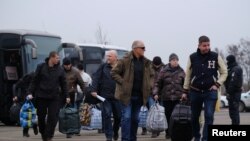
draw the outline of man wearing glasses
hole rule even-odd
[[[112,69],[111,74],[113,78],[116,82],[116,86],[115,97],[122,102],[122,107],[121,129],[122,137],[121,141],[136,141],[137,139],[136,134],[137,136],[138,122],[138,116],[141,106],[146,104],[152,88],[154,79],[154,70],[152,69],[152,65],[150,60],[144,57],[145,47],[144,42],[137,40],[132,43],[132,51],[127,54],[123,59],[119,60],[116,66]]]

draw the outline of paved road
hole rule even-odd
[[[33,130],[30,130],[29,134],[30,132],[31,137],[27,138],[22,137],[22,129],[21,127],[13,126],[5,126],[0,124],[0,141],[41,141],[40,135],[35,136],[33,133]],[[81,130],[81,136],[73,136],[73,138],[69,139],[65,138],[65,135],[60,133],[61,132],[56,131],[53,141],[105,141],[105,137],[104,134],[98,134],[96,130],[90,131]],[[228,114],[228,109],[223,109],[219,112],[216,112],[215,115],[215,124],[230,124],[230,120]],[[152,139],[150,136],[150,133],[144,136],[140,135],[141,131],[141,129],[139,129],[138,134],[138,141],[170,141],[170,139],[166,140],[164,137],[164,133],[160,133],[162,134],[157,138]],[[241,113],[241,123],[243,124],[250,125],[250,112],[246,113]]]

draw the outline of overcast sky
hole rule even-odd
[[[169,55],[174,52],[179,56],[181,66],[185,67],[189,54],[197,50],[198,40],[199,36],[204,35],[210,37],[212,50],[216,47],[225,50],[227,45],[239,43],[241,38],[250,39],[250,0],[122,0],[32,0],[0,0],[0,29],[30,29],[46,31],[55,34],[60,35],[64,41],[80,43],[87,42],[96,43],[96,38],[95,34],[99,24],[101,26],[111,44],[125,47],[130,50],[132,42],[138,39],[145,42],[146,50],[145,55],[150,59],[157,55],[161,57],[165,64],[167,63]]]

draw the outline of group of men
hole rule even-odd
[[[141,106],[145,105],[159,99],[163,100],[163,104],[168,122],[174,107],[180,99],[189,99],[191,103],[193,136],[195,141],[206,141],[208,134],[208,125],[213,124],[214,115],[216,102],[218,98],[218,90],[224,83],[228,94],[230,116],[232,120],[232,124],[240,124],[238,108],[242,84],[242,69],[237,65],[235,57],[231,54],[227,58],[228,71],[226,65],[220,55],[210,50],[210,39],[206,36],[200,36],[198,42],[198,50],[189,56],[186,71],[183,70],[178,64],[179,57],[175,54],[171,54],[169,58],[169,64],[165,65],[161,61],[158,56],[152,61],[148,59],[144,56],[146,49],[145,45],[143,41],[137,40],[132,43],[132,50],[118,61],[116,51],[112,50],[107,52],[107,62],[101,65],[92,77],[93,81],[91,87],[91,94],[94,98],[98,95],[103,96],[106,100],[102,104],[102,116],[105,120],[103,125],[105,134],[107,141],[116,140],[119,138],[119,129],[121,126],[121,141],[137,141],[138,117]],[[35,93],[37,104],[37,108],[39,132],[41,133],[43,141],[51,141],[53,137],[58,116],[59,109],[58,107],[60,100],[60,94],[64,96],[65,102],[75,104],[73,95],[78,84],[84,92],[84,82],[78,73],[73,73],[75,70],[69,64],[69,60],[64,60],[64,69],[59,66],[59,55],[55,52],[51,52],[45,62],[37,67],[33,78],[28,90],[28,96],[31,100]],[[203,129],[202,137],[201,138],[199,118],[204,103],[205,123]],[[152,133],[152,137],[157,137],[159,133]],[[78,83],[72,83],[65,80],[73,80]],[[166,138],[169,138],[168,131],[166,131]],[[114,123],[110,120],[113,114]],[[69,73],[72,75],[65,75],[65,71]],[[47,123],[45,123],[45,118],[47,114]],[[172,83],[170,88],[168,83]],[[166,79],[168,77],[172,79]]]

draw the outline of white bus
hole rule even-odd
[[[62,55],[63,56],[71,58],[72,63],[74,66],[78,64],[79,63],[83,63],[84,68],[85,72],[86,72],[91,75],[98,69],[99,65],[105,61],[105,52],[108,50],[112,49],[117,51],[118,55],[118,59],[121,59],[128,51],[126,48],[112,45],[96,44],[81,44],[67,43],[63,43],[63,50],[59,51]],[[78,51],[82,52],[82,56],[81,57],[81,53]],[[77,49],[79,46],[80,50]],[[78,47],[73,47],[76,46]]]

